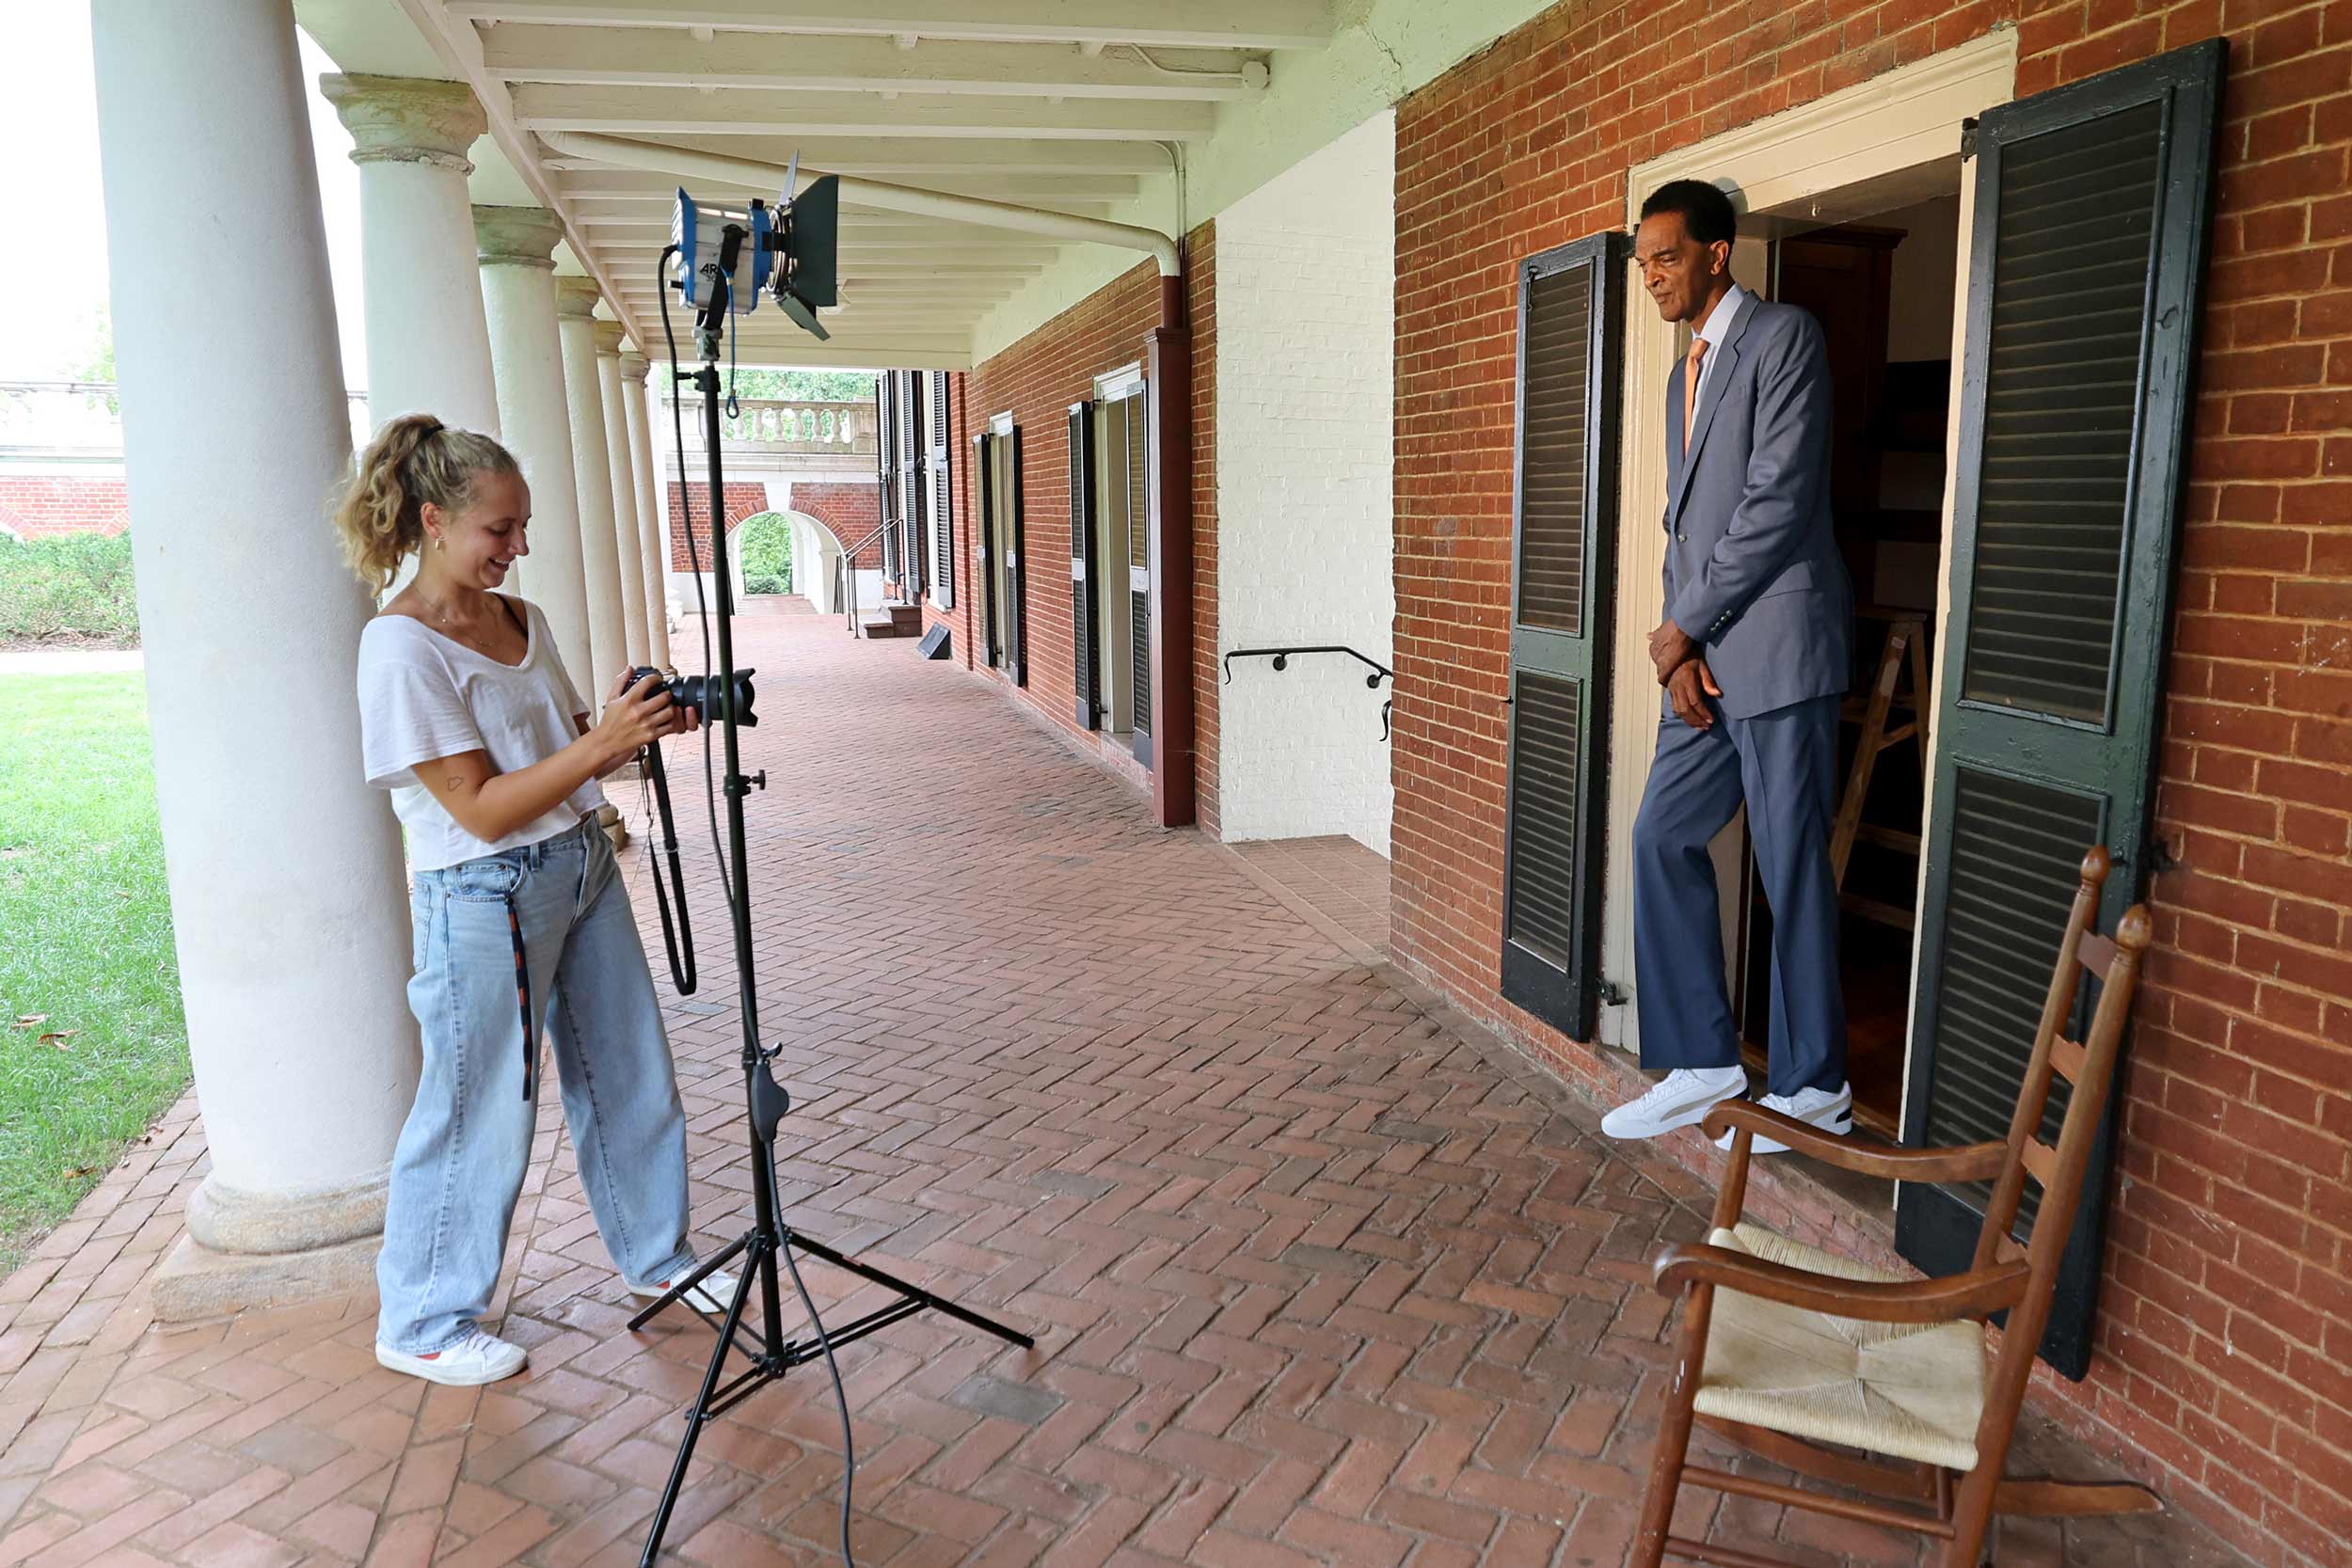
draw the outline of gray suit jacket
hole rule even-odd
[[[1742,720],[1812,697],[1844,693],[1848,686],[1852,594],[1833,535],[1828,468],[1832,433],[1832,387],[1820,328],[1802,309],[1749,296],[1708,368],[1686,459],[1682,436],[1686,360],[1670,375],[1666,423],[1668,487],[1664,591],[1668,615],[1703,647],[1727,716]]]

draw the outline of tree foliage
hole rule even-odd
[[[875,376],[872,372],[850,371],[739,369],[732,372],[731,387],[739,398],[798,401],[871,401],[875,394]]]
[[[736,550],[740,563],[743,592],[746,595],[788,594],[793,591],[791,527],[781,514],[762,513],[746,519],[735,531]]]

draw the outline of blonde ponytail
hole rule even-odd
[[[413,413],[389,420],[359,457],[355,475],[332,515],[351,567],[373,594],[380,594],[392,580],[404,558],[423,545],[421,507],[429,502],[454,514],[469,503],[476,476],[486,471],[519,475],[519,464],[497,440],[477,433],[449,428],[433,416]]]

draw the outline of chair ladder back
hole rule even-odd
[[[2068,1102],[2056,1148],[2034,1141],[2038,1164],[2047,1164],[2043,1198],[2027,1244],[2037,1274],[2046,1265],[2052,1281],[2072,1227],[2097,1129],[2112,1090],[2118,1059],[2153,924],[2144,906],[2136,905],[2126,911],[2118,927],[2118,950],[2094,1012],[2080,1077]]]
[[[2086,1050],[2084,1046],[2067,1037],[2059,1037],[2053,1040],[2051,1046],[2052,1066],[2072,1085],[2078,1085],[2083,1081],[2087,1063]]]
[[[2054,1067],[2052,1045],[2062,1034],[2074,1004],[2080,974],[2079,950],[2095,914],[2111,862],[2106,848],[2095,846],[2088,851],[2081,865],[2081,880],[2071,909],[2007,1140],[2010,1157],[1991,1196],[1972,1263],[1974,1269],[1985,1269],[1997,1259],[1997,1240],[2009,1236],[2014,1223],[2026,1174],[2026,1145],[2036,1137],[2046,1111]]]
[[[2052,1307],[2058,1270],[2075,1217],[2093,1143],[2112,1088],[2121,1045],[2153,925],[2144,906],[2134,905],[2118,923],[2116,948],[2084,1050],[2083,1072],[2069,1101],[2055,1150],[2034,1139],[2032,1163],[2045,1190],[2026,1251],[2030,1278],[2023,1296],[2008,1315],[1996,1361],[1991,1370],[1978,1437],[1979,1453],[2005,1453]],[[2046,1086],[2050,1057],[2045,1044],[2034,1056]],[[1993,1484],[1998,1478],[1971,1473],[1963,1487]],[[1994,1236],[1989,1215],[1985,1236]]]
[[[2082,966],[2103,980],[2106,978],[2117,953],[2115,942],[2093,931],[2084,934],[2078,953],[2078,960]]]

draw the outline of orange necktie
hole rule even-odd
[[[1695,397],[1702,359],[1708,348],[1707,339],[1693,335],[1686,362],[1683,450],[1687,453],[1690,442],[1695,408]]]

